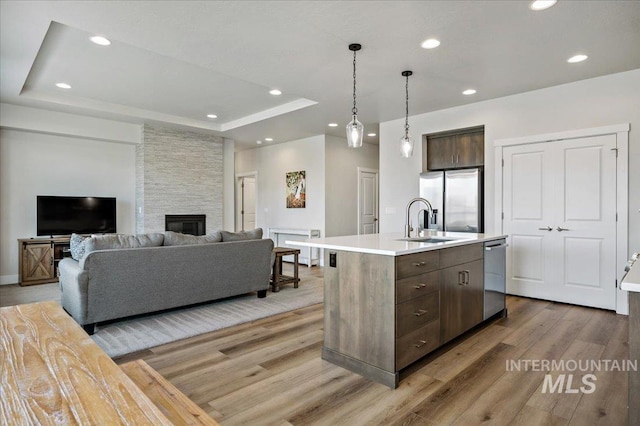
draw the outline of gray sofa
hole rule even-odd
[[[59,277],[62,294],[62,306],[89,334],[93,334],[95,324],[99,322],[199,303],[257,291],[258,297],[266,297],[271,269],[273,241],[269,239],[254,239],[213,243],[100,250],[91,251],[78,261],[71,258],[64,258],[59,265]]]

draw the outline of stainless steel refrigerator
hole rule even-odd
[[[425,172],[420,175],[420,196],[427,199],[432,205],[434,212],[433,217],[427,217],[426,213],[420,217],[420,227],[444,231],[482,233],[484,229],[483,210],[483,174],[481,168],[470,168],[445,171]]]

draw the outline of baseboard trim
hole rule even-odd
[[[0,275],[0,285],[18,284],[18,276],[17,274],[15,275]]]

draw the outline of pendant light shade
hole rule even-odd
[[[352,117],[351,121],[347,124],[346,128],[348,147],[354,148],[358,148],[362,146],[364,131],[364,126],[359,122],[357,117],[356,96],[356,52],[362,49],[360,44],[349,44],[349,50],[353,52],[353,100]]]
[[[346,127],[347,135],[348,147],[353,148],[357,148],[362,147],[364,131],[364,126],[357,120],[357,115],[353,114],[352,119]]]
[[[402,74],[406,79],[406,83],[405,87],[406,91],[405,106],[406,106],[405,127],[405,132],[404,136],[400,139],[400,148],[402,157],[408,158],[412,156],[413,152],[414,144],[413,138],[409,135],[409,131],[408,116],[409,115],[408,104],[409,95],[408,88],[408,78],[412,75],[412,71],[403,71]]]

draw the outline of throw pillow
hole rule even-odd
[[[164,234],[164,246],[192,245],[197,244],[203,244],[216,243],[222,241],[222,238],[219,232],[215,232],[210,234],[200,236],[196,236],[188,234],[184,234],[171,231],[166,231]]]
[[[222,242],[235,241],[239,241],[257,239],[262,239],[263,233],[262,228],[258,228],[248,231],[233,232],[225,231],[220,231],[222,235]]]
[[[153,247],[162,246],[164,239],[164,234],[160,233],[149,233],[151,234],[129,235],[114,234],[98,235],[94,235],[85,242],[85,254],[98,250],[106,250],[128,248]]]
[[[85,253],[85,242],[88,238],[82,236],[77,234],[73,233],[70,238],[70,251],[71,255],[74,260],[79,261],[84,257]]]

